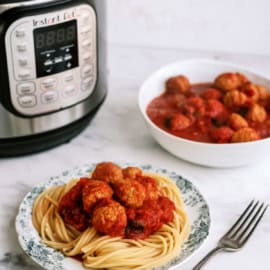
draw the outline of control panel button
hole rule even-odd
[[[44,80],[41,82],[41,86],[43,90],[47,90],[49,89],[56,88],[57,86],[57,80],[54,76],[53,78],[48,78]]]
[[[92,43],[91,40],[92,39],[87,39],[83,41],[82,44],[83,47],[86,48],[90,47]]]
[[[71,60],[72,59],[72,55],[71,54],[67,54],[64,56],[64,60],[67,61]]]
[[[85,78],[91,76],[93,72],[93,65],[87,65],[83,67],[81,73],[82,78]]]
[[[19,64],[20,66],[24,66],[28,65],[28,59],[24,57],[22,57],[18,59]]]
[[[31,94],[35,92],[35,84],[31,82],[27,83],[22,83],[17,85],[17,93],[20,95],[27,95]]]
[[[53,66],[48,66],[47,68],[46,66],[45,72],[48,74],[52,73],[53,69]]]
[[[64,62],[63,61],[63,57],[61,56],[57,57],[54,58],[54,63],[57,64]]]
[[[88,61],[91,60],[92,56],[92,53],[88,52],[87,52],[83,54],[83,59],[84,61]]]
[[[72,63],[71,62],[67,62],[66,65],[67,68],[71,68],[72,67]]]
[[[81,34],[86,35],[86,34],[90,34],[91,30],[92,30],[91,26],[86,26],[82,28],[81,33]]]
[[[28,96],[23,96],[18,98],[18,101],[21,106],[26,108],[30,108],[35,106],[36,104],[36,97],[34,95],[30,95]]]
[[[81,14],[82,22],[85,26],[86,25],[90,23],[90,17],[88,13],[85,12]]]
[[[17,45],[17,50],[20,52],[25,52],[27,49],[27,45],[25,44],[21,44]]]
[[[48,59],[43,63],[45,67],[47,67],[53,65],[53,61],[50,59]]]
[[[41,97],[41,99],[42,103],[47,104],[55,102],[57,100],[58,96],[56,91],[47,91],[49,92],[45,92]]]
[[[68,83],[74,80],[74,76],[72,72],[67,73],[64,77],[64,81],[67,83]]]
[[[17,29],[15,32],[15,34],[17,38],[21,38],[25,37],[26,33],[25,29],[21,28],[22,29]]]
[[[91,75],[91,77],[89,77],[83,80],[82,83],[81,87],[82,91],[86,91],[89,90],[89,87],[90,89],[93,83],[94,79]]]
[[[21,80],[25,80],[29,78],[30,78],[31,74],[31,70],[29,69],[21,69],[18,74],[18,76]]]
[[[69,85],[71,86],[67,86],[64,90],[64,95],[66,96],[70,96],[74,94],[75,94],[76,90],[75,86],[73,85]]]

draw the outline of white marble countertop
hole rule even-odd
[[[60,173],[65,170],[81,164],[107,160],[149,163],[157,167],[163,167],[175,171],[189,179],[201,190],[210,205],[212,224],[209,238],[200,250],[187,262],[175,269],[190,270],[207,251],[214,247],[220,237],[232,223],[252,198],[256,198],[269,203],[270,185],[270,168],[268,160],[250,167],[234,169],[217,169],[201,167],[185,162],[172,156],[160,147],[151,137],[139,113],[137,102],[138,87],[145,78],[153,71],[159,67],[172,61],[195,57],[207,57],[240,63],[270,74],[270,57],[240,55],[236,56],[197,52],[170,50],[160,50],[148,48],[131,48],[111,46],[110,89],[107,99],[98,114],[89,127],[81,134],[69,143],[60,146],[54,149],[30,156],[7,159],[0,159],[0,170],[1,174],[0,189],[0,270],[39,269],[21,250],[18,243],[14,227],[14,222],[19,204],[26,193],[36,184]],[[219,254],[209,262],[205,269],[212,270],[242,269],[249,270],[259,269],[264,270],[269,269],[270,231],[270,210],[265,217],[253,236],[248,243],[240,252]]]

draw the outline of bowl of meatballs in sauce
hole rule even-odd
[[[177,62],[160,69],[149,77],[142,85],[139,94],[139,106],[143,116],[153,136],[159,144],[171,153],[180,158],[200,165],[214,167],[235,167],[253,164],[266,158],[270,141],[270,79],[258,73],[236,65],[212,60],[199,59]]]

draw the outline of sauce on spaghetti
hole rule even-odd
[[[93,226],[99,233],[109,235],[113,237],[121,237],[129,239],[144,239],[160,229],[163,225],[173,221],[176,208],[173,201],[166,197],[161,195],[155,179],[148,176],[144,176],[139,168],[133,167],[122,169],[113,163],[107,162],[98,164],[95,170],[90,178],[82,178],[64,195],[60,201],[58,210],[65,223],[69,224],[79,231],[85,231],[89,226]]]
[[[136,209],[130,208],[127,209],[127,214],[129,223],[126,229],[125,234],[126,238],[133,239],[144,239],[161,228],[163,224],[166,224],[172,221],[174,217],[172,212],[175,211],[175,206],[173,202],[166,197],[161,196],[158,200],[146,200],[141,208]]]
[[[243,74],[237,73],[224,73],[217,77],[214,82],[194,84],[190,84],[189,80],[185,76],[181,75],[168,79],[166,83],[166,89],[162,94],[151,101],[147,108],[147,114],[153,123],[163,130],[175,136],[199,142],[214,143],[228,143],[252,141],[268,137],[270,136],[270,103],[269,92],[264,86],[256,85],[247,79]]]

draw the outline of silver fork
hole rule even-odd
[[[266,211],[269,206],[257,201],[255,204],[254,199],[244,211],[239,218],[235,223],[224,236],[220,239],[216,248],[215,248],[206,255],[192,270],[198,270],[202,268],[202,267],[212,256],[221,251],[227,251],[231,252],[233,251],[237,251],[243,247],[250,237],[261,220]]]

